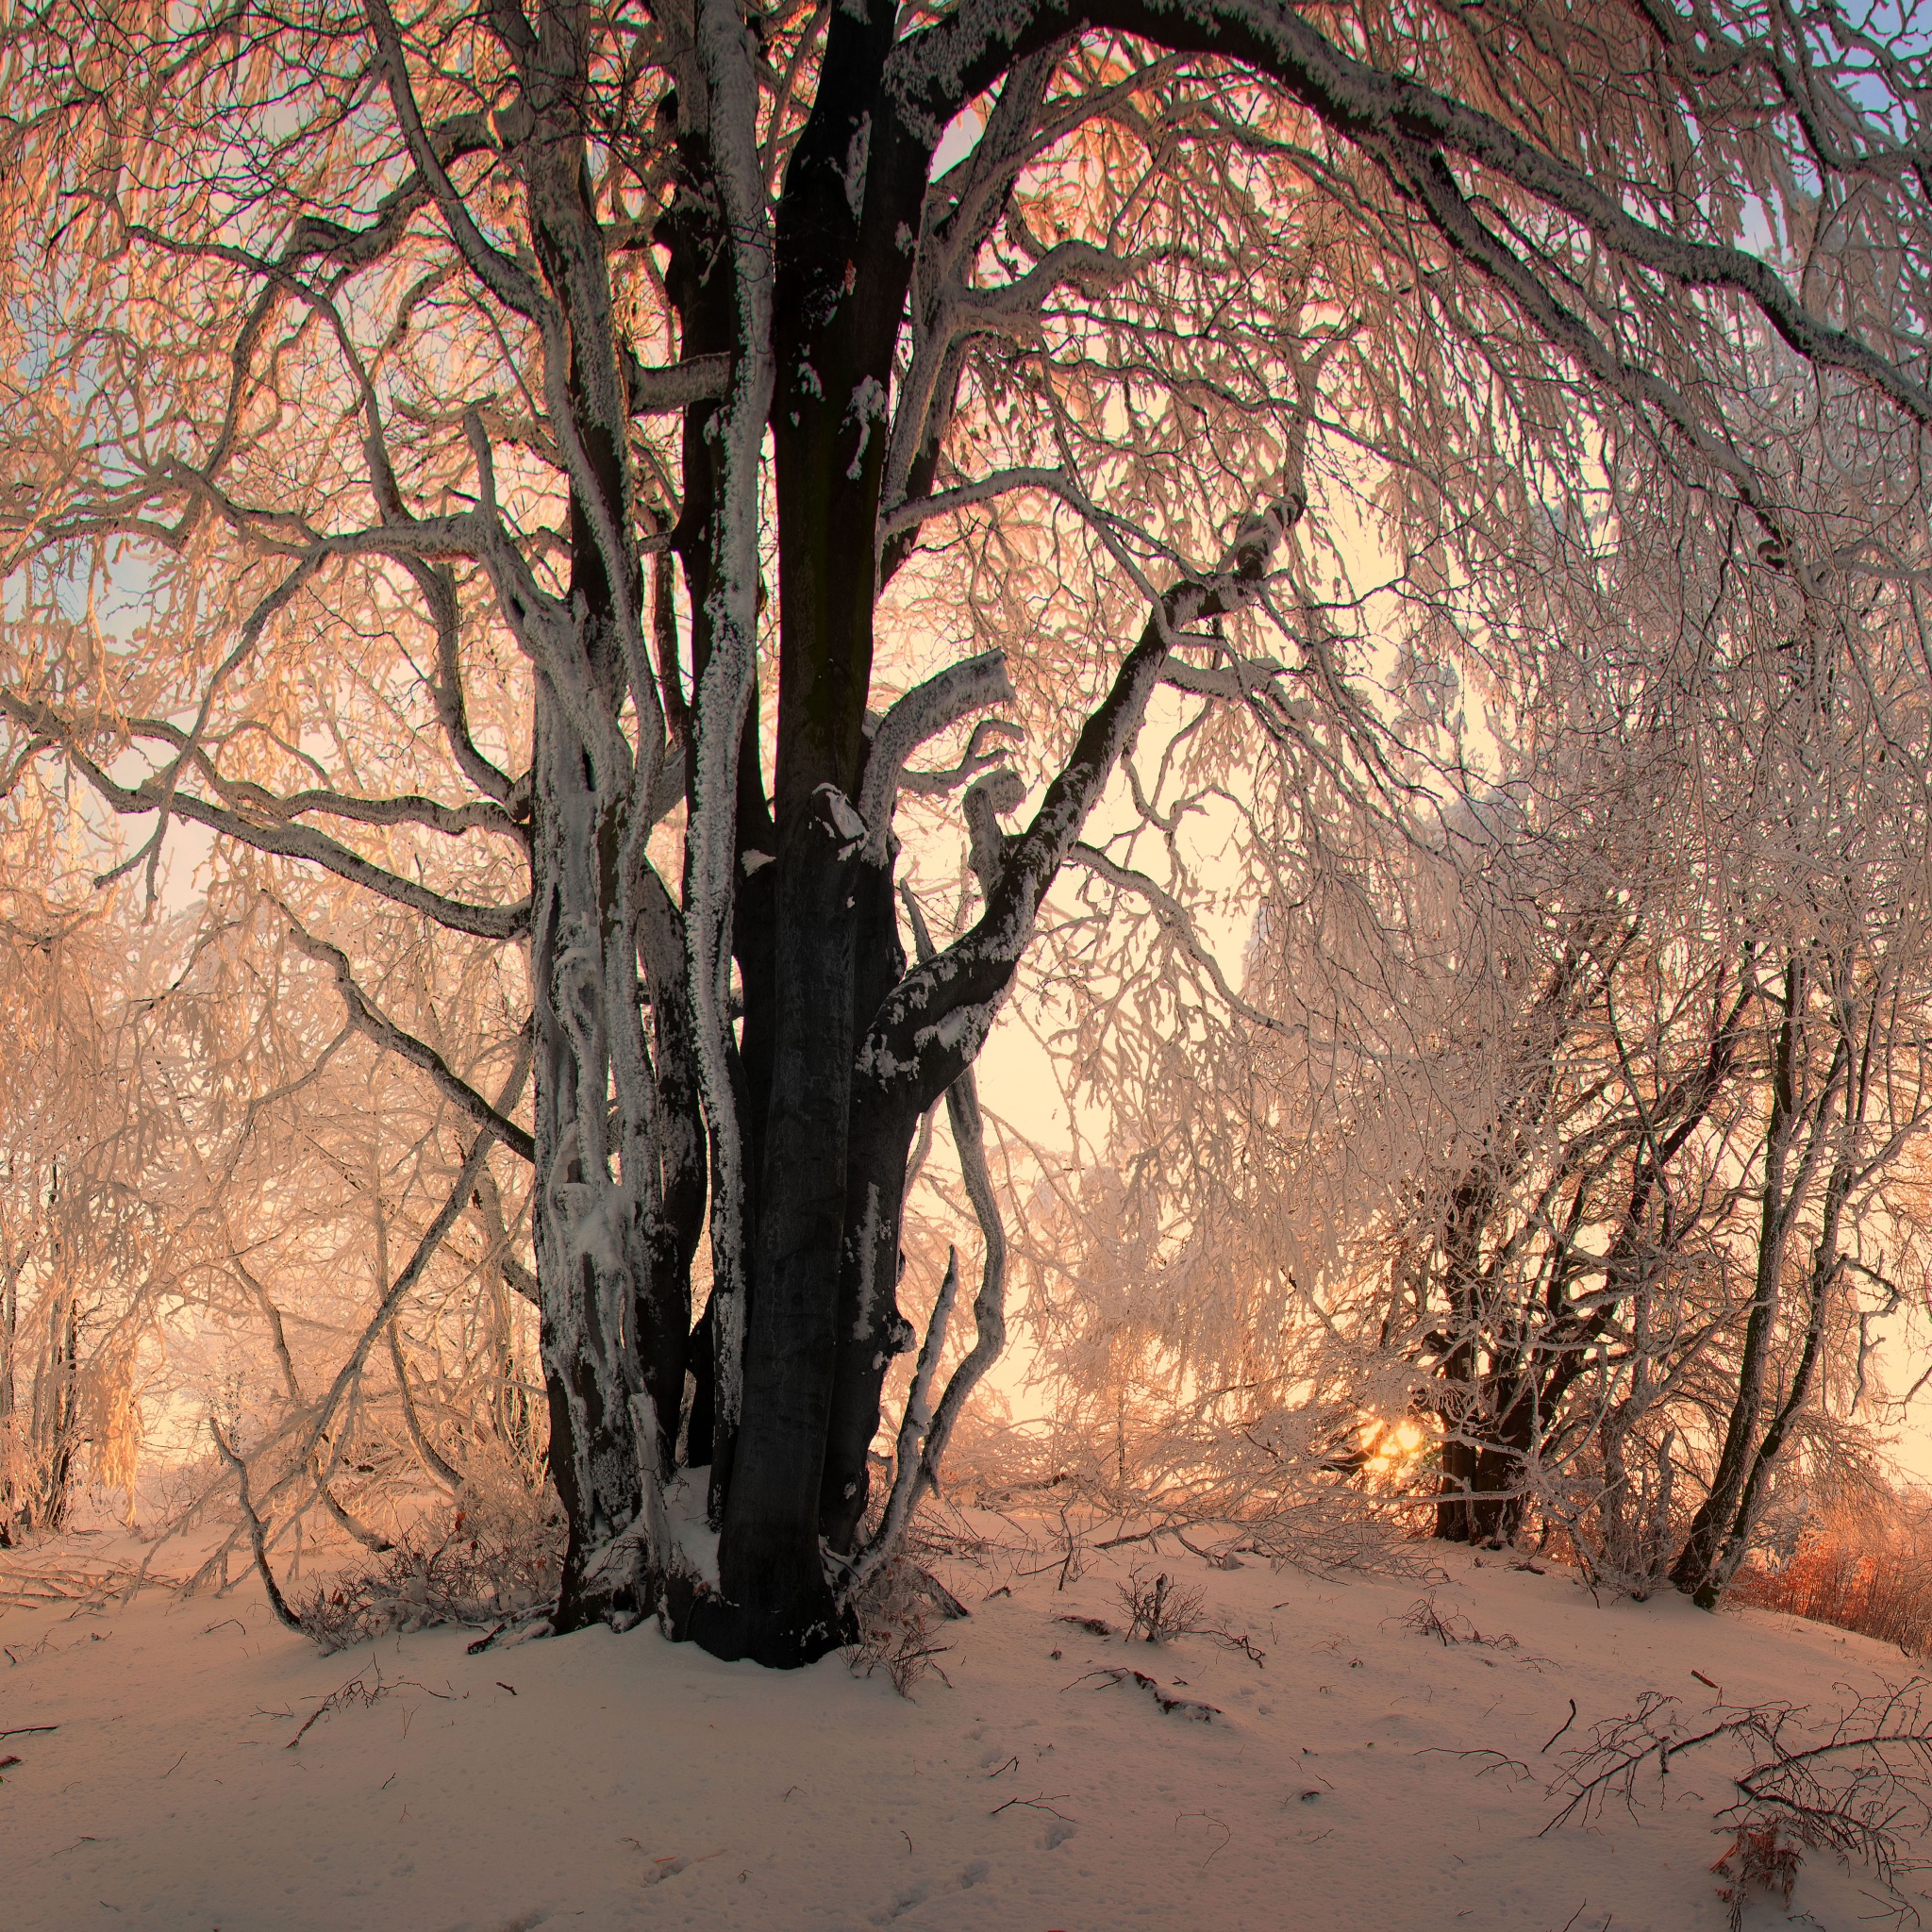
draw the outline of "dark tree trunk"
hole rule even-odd
[[[1480,1351],[1484,1341],[1479,1274],[1481,1241],[1496,1191],[1487,1176],[1475,1174],[1465,1179],[1452,1194],[1441,1238],[1448,1307],[1447,1348],[1437,1372],[1445,1391],[1442,1406],[1444,1424],[1434,1534],[1438,1540],[1464,1542],[1481,1541],[1474,1495],[1479,1462],[1478,1440],[1484,1425]]]
[[[1749,1482],[1782,1293],[1786,1250],[1820,1145],[1816,1131],[1840,1071],[1839,1060],[1816,1105],[1811,1141],[1792,1174],[1792,1156],[1804,1123],[1805,1100],[1800,1088],[1810,978],[1802,960],[1787,964],[1772,1074],[1771,1108],[1766,1129],[1762,1202],[1753,1292],[1724,1441],[1708,1492],[1697,1511],[1671,1573],[1672,1582],[1705,1607],[1714,1607],[1724,1585],[1721,1559]]]
[[[852,926],[847,908],[856,884],[857,853],[830,798],[821,797],[822,809],[781,826],[778,891],[780,966],[770,1114],[759,1198],[744,1364],[744,1415],[729,1476],[720,1551],[719,1601],[704,1607],[692,1632],[714,1654],[784,1665],[821,1653],[841,1641],[842,1628],[818,1549],[817,1520],[836,1357],[835,1289],[844,1212],[847,1098],[852,1050]]]
[[[812,110],[793,150],[778,211],[773,424],[782,592],[774,819],[776,838],[769,988],[755,985],[756,953],[741,954],[746,1006],[741,1061],[756,1159],[757,1197],[746,1216],[751,1287],[746,1312],[742,1421],[724,1480],[718,1601],[700,1605],[691,1632],[717,1654],[781,1664],[808,1660],[841,1641],[845,1627],[821,1557],[822,1491],[850,1485],[851,1438],[876,1429],[876,1399],[864,1421],[863,1376],[841,1375],[840,1317],[852,1205],[851,1102],[855,1044],[891,979],[877,971],[879,922],[891,923],[891,880],[863,880],[857,804],[865,758],[876,575],[872,543],[886,441],[860,398],[888,395],[911,261],[896,238],[918,215],[927,156],[900,154],[899,122],[879,94],[895,16],[881,8],[834,10]],[[885,1234],[896,1255],[904,1150]]]
[[[837,1355],[825,1462],[821,1486],[819,1531],[829,1550],[841,1557],[851,1553],[870,1498],[869,1451],[877,1427],[884,1377],[891,1359],[913,1346],[913,1337],[897,1306],[896,1291],[903,1270],[901,1241],[908,1166],[920,1115],[915,1098],[902,1091],[881,1093],[849,1075],[849,1145],[837,1310]],[[891,845],[884,865],[863,865],[853,908],[857,930],[855,1010],[864,1027],[907,969],[896,917]]]
[[[1478,1447],[1463,1436],[1470,1424],[1463,1424],[1457,1434],[1446,1436],[1441,1446],[1439,1485],[1433,1534],[1438,1540],[1459,1542],[1479,1541],[1475,1525],[1473,1498],[1478,1460]],[[1467,1378],[1451,1374],[1447,1377],[1453,1384],[1466,1382]]]

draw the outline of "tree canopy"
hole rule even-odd
[[[852,1590],[886,1557],[1004,1333],[1004,1254],[972,1068],[1025,961],[1065,994],[1080,1074],[1126,1120],[1141,1074],[1231,1036],[1255,1055],[1208,1067],[1178,1167],[1211,1203],[1254,1157],[1240,1122],[1315,1124],[1309,1074],[1407,1083],[1431,1139],[1376,1224],[1421,1352],[1454,1385],[1445,1477],[1516,1496],[1552,1403],[1617,1351],[1626,1300],[1709,1231],[1655,1205],[1680,1158],[1761,1209],[1757,1287],[1727,1313],[1673,1306],[1674,1337],[1739,1316],[1738,1392],[1686,1586],[1705,1587],[1749,1513],[1791,1231],[1908,1141],[1916,1098],[1868,1146],[1848,1134],[1917,1036],[1878,1017],[1918,986],[1924,679],[1918,635],[1928,243],[1924,33],[1832,6],[1095,4],[554,6],[139,8],[56,1],[6,18],[0,194],[10,270],[0,340],[0,758],[16,848],[122,841],[114,866],[155,901],[171,840],[212,838],[205,909],[335,994],[350,1033],[400,1058],[446,1135],[410,1264],[385,1259],[367,1352],[458,1222],[481,1217],[499,1276],[526,1194],[555,1486],[570,1530],[556,1626],[652,1614],[723,1655],[798,1662],[839,1641]],[[898,1302],[908,1170],[941,1101],[983,1240],[974,1346],[949,1341],[951,1277],[905,1397],[886,1495],[871,1467],[889,1370],[918,1341]],[[323,1507],[342,1384],[267,1452],[282,1508]],[[1747,1019],[1772,1043],[1761,1120],[1695,1083]],[[1210,942],[1228,907],[1254,922],[1245,970]],[[1281,1279],[1241,1261],[1237,1328]],[[1399,1017],[1402,1050],[1341,1061]],[[1337,1193],[1328,1233],[1370,1253]]]

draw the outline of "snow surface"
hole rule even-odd
[[[1879,1643],[1757,1611],[1707,1616],[1675,1596],[1596,1606],[1570,1571],[1425,1548],[1437,1607],[1516,1645],[1438,1642],[1404,1623],[1425,1580],[1326,1581],[1258,1563],[1223,1573],[1169,1542],[1100,1556],[1060,1591],[1058,1560],[941,1566],[973,1615],[940,1630],[944,1672],[908,1701],[834,1657],[789,1676],[720,1662],[642,1627],[464,1654],[471,1631],[431,1629],[325,1657],[272,1622],[254,1579],[222,1599],[142,1591],[129,1604],[13,1607],[0,1621],[0,1751],[23,1761],[0,1771],[0,1929],[140,1926],[183,1932],[513,1932],[543,1925],[1100,1932],[1133,1926],[1441,1932],[1456,1926],[1673,1932],[1721,1927],[1710,1815],[1730,1794],[1721,1761],[1675,1760],[1665,1805],[1647,1773],[1634,1815],[1614,1803],[1593,1826],[1538,1833],[1556,1809],[1545,1790],[1570,1745],[1651,1688],[1679,1697],[1693,1719],[1722,1691],[1734,1703],[1780,1698],[1835,1711],[1842,1692],[1907,1679],[1909,1664]],[[1260,1665],[1202,1635],[1150,1647],[1056,1621],[1076,1613],[1122,1623],[1118,1584],[1159,1567],[1266,1655]],[[1745,1923],[1854,1929],[1873,1921],[1875,1887],[1812,1854],[1790,1907],[1758,1902]],[[26,1568],[102,1562],[108,1544],[85,1539],[0,1560],[0,1582]],[[1138,1667],[1172,1695],[1220,1707],[1204,1724],[1093,1671]],[[379,1673],[383,1694],[330,1710],[290,1743],[329,1692]],[[1521,1760],[1488,1772],[1475,1748]],[[1544,1753],[1574,1697],[1577,1721]]]

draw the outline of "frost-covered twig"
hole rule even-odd
[[[1143,873],[1121,864],[1097,848],[1078,841],[1068,853],[1069,863],[1085,868],[1121,891],[1129,891],[1145,900],[1164,927],[1174,933],[1188,956],[1203,968],[1230,1009],[1256,1025],[1274,1032],[1287,1033],[1293,1029],[1239,995],[1228,983],[1219,962],[1201,941],[1191,917],[1178,900]]]
[[[1640,1772],[1654,1760],[1660,1779],[1668,1778],[1674,1759],[1687,1752],[1727,1743],[1747,1753],[1745,1767],[1730,1775],[1739,1799],[1715,1814],[1724,1827],[1756,1831],[1774,1824],[1801,1843],[1868,1863],[1889,1890],[1900,1871],[1919,1869],[1924,1860],[1906,1857],[1907,1841],[1932,1827],[1932,1711],[1927,1711],[1928,1680],[1917,1678],[1849,1703],[1819,1736],[1805,1729],[1806,1708],[1777,1702],[1736,1708],[1694,1732],[1679,1729],[1676,1698],[1647,1691],[1633,1711],[1596,1725],[1595,1737],[1552,1790],[1565,1800],[1542,1829],[1544,1834],[1568,1823],[1591,1821],[1613,1794],[1634,1808]]]
[[[408,1384],[408,1367],[402,1351],[395,1321],[388,1325],[388,1344],[398,1392],[399,1401],[410,1439],[424,1466],[452,1492],[459,1492],[463,1487],[463,1476],[430,1443],[423,1428]]]

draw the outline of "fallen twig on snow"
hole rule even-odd
[[[1569,1699],[1569,1713],[1563,1723],[1540,1750],[1540,1755],[1546,1754],[1574,1723],[1577,1714],[1577,1707],[1574,1698]]]
[[[1481,1766],[1476,1774],[1486,1775],[1498,1771],[1509,1770],[1527,1779],[1533,1775],[1524,1762],[1491,1747],[1422,1747],[1414,1755],[1446,1755],[1464,1759],[1475,1757],[1492,1760]]]
[[[676,1875],[699,1863],[707,1862],[722,1856],[724,1847],[709,1853],[696,1856],[670,1855],[653,1859],[653,1869],[644,1874],[642,1882],[646,1885],[654,1885]]]
[[[1493,1649],[1515,1650],[1521,1648],[1518,1640],[1507,1632],[1487,1638],[1465,1617],[1452,1610],[1446,1614],[1439,1609],[1432,1594],[1417,1600],[1402,1616],[1403,1624],[1420,1634],[1436,1637],[1443,1645],[1472,1644]]]
[[[1244,1631],[1239,1635],[1220,1627],[1208,1626],[1202,1632],[1227,1649],[1240,1651],[1259,1668],[1265,1668],[1265,1653],[1255,1644],[1250,1635]]]
[[[1103,1618],[1066,1613],[1056,1616],[1054,1621],[1081,1628],[1095,1636],[1106,1638],[1114,1634],[1112,1626]]]
[[[1143,1673],[1124,1667],[1102,1667],[1087,1674],[1075,1682],[1084,1682],[1092,1677],[1104,1677],[1115,1685],[1132,1683],[1151,1695],[1165,1713],[1176,1713],[1192,1720],[1206,1723],[1224,1714],[1219,1708],[1201,1701],[1176,1698]]]
[[[1073,1823],[1065,1815],[1053,1808],[1055,1804],[1065,1799],[1070,1794],[1055,1794],[1051,1797],[1041,1795],[1033,1798],[1014,1797],[994,1807],[989,1816],[996,1816],[1007,1809],[1017,1806],[1042,1810],[1065,1823]]]
[[[304,1723],[284,1748],[294,1749],[309,1729],[325,1716],[348,1707],[359,1698],[364,1707],[369,1707],[381,1698],[393,1693],[403,1688],[408,1680],[383,1680],[376,1663],[375,1685],[368,1684],[359,1673],[326,1697]]]

